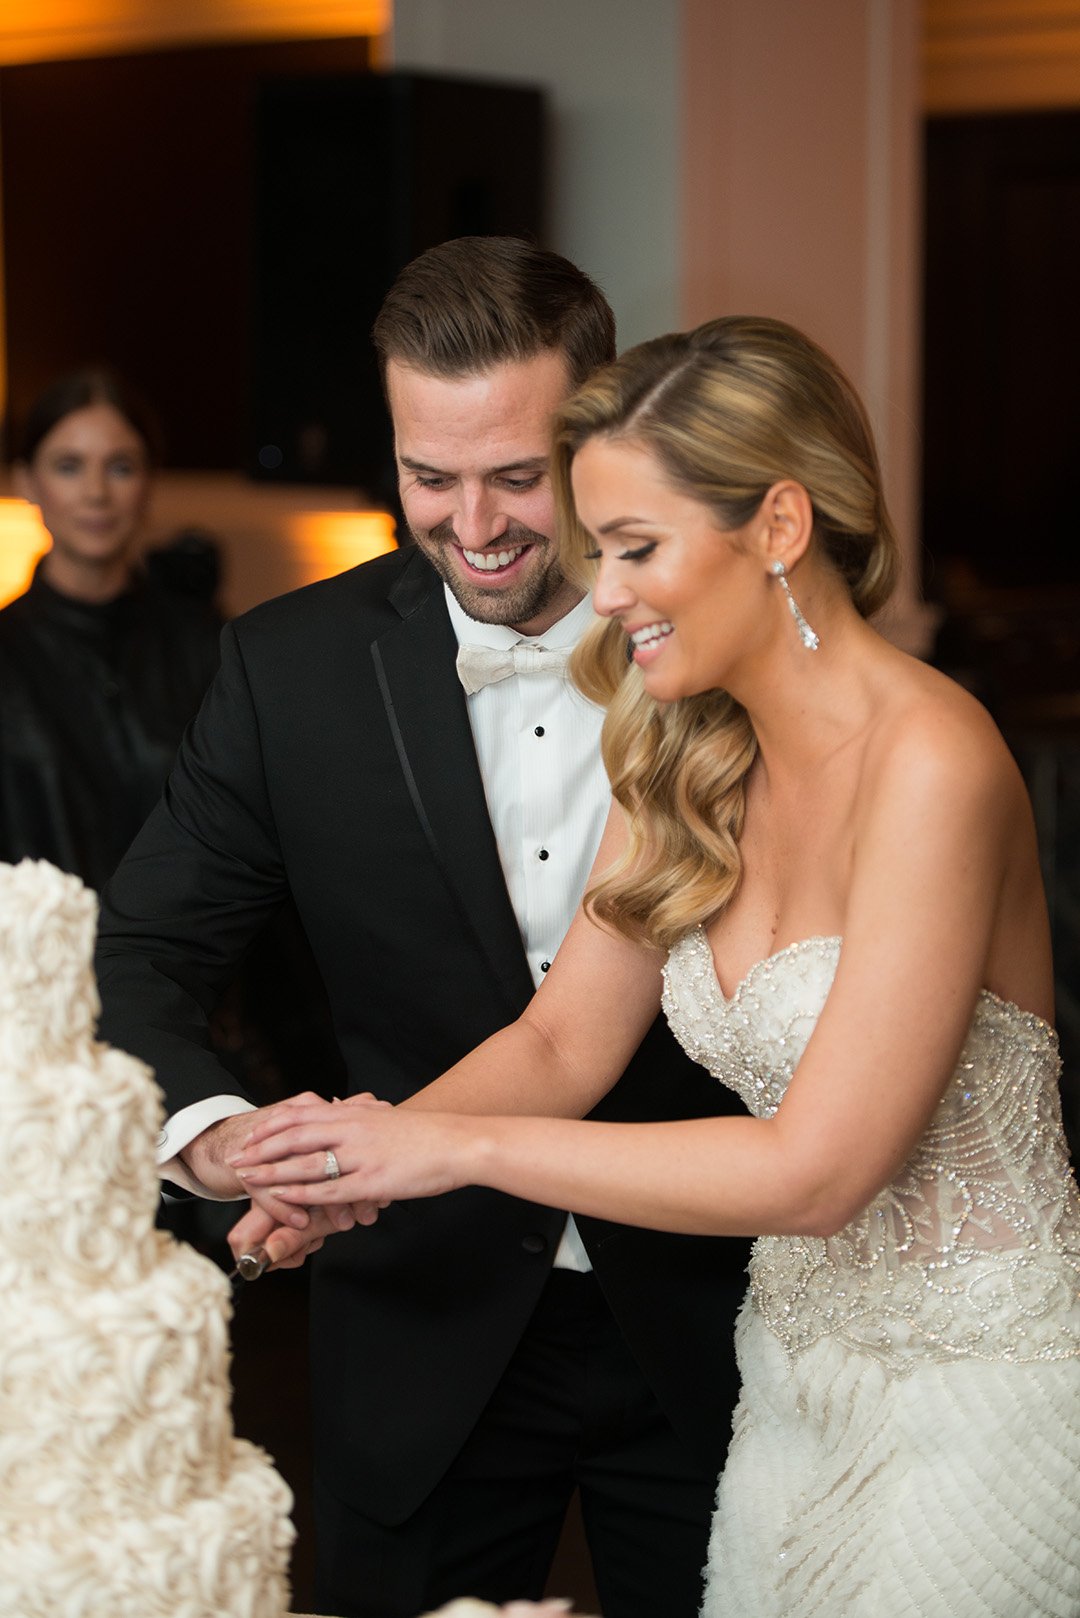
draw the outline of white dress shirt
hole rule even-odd
[[[547,672],[517,675],[494,682],[466,699],[489,811],[508,891],[518,921],[534,984],[539,986],[578,908],[606,820],[611,795],[598,744],[604,713],[560,674]],[[508,649],[521,642],[550,649],[574,647],[593,619],[592,603],[586,598],[540,637],[523,637],[507,626],[482,624],[468,617],[447,588],[445,600],[458,643]],[[572,1217],[567,1224],[555,1258],[556,1267],[584,1270],[591,1266]]]
[[[546,671],[502,679],[467,697],[468,713],[503,871],[535,985],[539,985],[573,919],[598,847],[608,811],[610,790],[598,748],[603,711],[581,695],[566,677]],[[205,1197],[211,1194],[188,1170],[178,1154],[199,1132],[221,1119],[250,1109],[250,1103],[222,1094],[173,1113],[158,1140],[158,1160],[162,1178]],[[574,647],[594,617],[587,597],[540,637],[523,637],[507,626],[484,624],[470,619],[447,588],[445,601],[458,643],[508,649],[521,642],[550,649]],[[569,1218],[555,1260],[556,1267],[587,1270],[590,1263],[573,1220]]]

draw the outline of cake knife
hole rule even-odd
[[[227,1278],[231,1283],[241,1279],[246,1282],[254,1281],[261,1277],[271,1262],[265,1248],[260,1245],[238,1256],[236,1265]]]

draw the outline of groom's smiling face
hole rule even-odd
[[[485,372],[450,378],[424,373],[391,359],[387,368],[387,391],[393,420],[401,502],[412,535],[469,616],[481,622],[507,624],[525,635],[540,635],[580,600],[580,592],[564,579],[559,564],[549,466],[552,418],[570,390],[566,359],[560,351],[548,350],[522,361],[508,361]]]

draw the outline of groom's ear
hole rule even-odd
[[[784,480],[771,486],[759,507],[758,539],[762,560],[766,567],[776,561],[782,561],[789,572],[805,553],[813,533],[814,519],[811,499],[804,486],[793,480]]]

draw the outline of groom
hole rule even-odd
[[[182,749],[165,795],[106,891],[99,961],[104,1037],[153,1064],[172,1113],[160,1147],[166,1177],[218,1198],[243,1194],[228,1163],[252,1121],[206,1041],[205,1018],[258,929],[292,897],[323,975],[352,1087],[398,1103],[520,1012],[551,961],[581,895],[609,798],[597,747],[601,715],[566,681],[561,664],[591,615],[559,567],[548,466],[551,418],[565,396],[614,353],[612,313],[594,283],[561,257],[509,238],[464,238],[429,251],[405,269],[386,298],[374,334],[393,422],[402,504],[415,545],[254,610],[224,631],[221,673]],[[495,1601],[541,1594],[570,1494],[577,1484],[605,1618],[691,1618],[697,1609],[711,1503],[736,1391],[731,1338],[746,1252],[740,1242],[664,1235],[581,1219],[480,1189],[387,1208],[372,1227],[334,1233],[311,1261],[319,1610],[362,1618],[406,1618],[464,1592]],[[624,1121],[709,1114],[726,1106],[725,1093],[656,1026],[598,1112]],[[280,1257],[319,1241],[325,1214],[300,1231],[276,1225],[283,1207],[264,1197],[245,1225]]]

